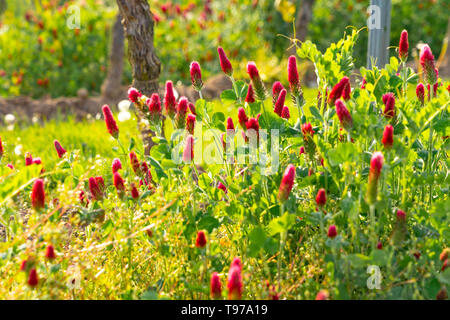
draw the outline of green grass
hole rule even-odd
[[[68,150],[80,149],[82,157],[87,161],[94,159],[98,155],[103,155],[107,157],[113,156],[112,143],[114,141],[109,135],[105,135],[105,129],[104,120],[95,120],[78,122],[71,119],[66,121],[56,120],[46,122],[43,124],[28,125],[23,122],[15,126],[13,130],[7,130],[3,129],[0,133],[6,149],[6,154],[2,162],[9,160],[15,163],[23,160],[23,156],[25,152],[31,152],[32,156],[41,158],[45,166],[52,167],[56,164],[54,142],[55,138]],[[135,119],[120,123],[121,139],[125,145],[129,142],[130,137],[139,137]],[[13,152],[17,146],[21,146],[22,153],[17,155]]]

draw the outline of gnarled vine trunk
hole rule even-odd
[[[300,0],[300,7],[297,12],[296,19],[295,18],[296,39],[301,41],[305,41],[308,33],[308,28],[313,16],[313,7],[316,0]],[[295,46],[291,50],[291,54],[295,54]]]
[[[145,95],[150,97],[152,93],[158,93],[158,80],[160,72],[160,61],[156,54],[153,43],[154,35],[154,20],[147,0],[116,0],[122,17],[122,23],[125,35],[128,40],[128,58],[132,68],[133,81],[132,85]],[[155,133],[146,125],[142,122],[143,116],[142,112],[137,110],[138,120],[138,124],[143,135],[143,139],[145,147],[145,153],[149,154],[151,148],[154,144],[151,138]]]
[[[115,23],[112,28],[112,32],[108,71],[107,75],[102,85],[101,92],[103,98],[107,101],[115,101],[124,94],[121,91],[121,84],[123,72],[124,56],[124,34],[123,27],[121,22],[122,18],[120,14],[117,14]]]
[[[315,2],[315,0],[302,0],[300,9],[298,12],[296,19],[296,27],[297,39],[301,41],[305,41],[307,36],[308,32],[309,23],[311,22],[313,14],[313,6]]]
[[[5,12],[7,8],[7,4],[6,0],[0,0],[0,15],[1,15]]]
[[[444,39],[443,49],[446,51],[441,53],[437,63],[440,72],[440,76],[443,78],[449,77],[450,75],[450,17],[448,20],[446,35]]]

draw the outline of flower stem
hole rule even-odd
[[[279,253],[277,261],[277,265],[278,285],[278,291],[281,291],[281,266],[282,260],[281,262],[282,257],[283,253],[282,255],[284,244],[284,240],[286,232],[282,232],[281,231],[280,236]],[[284,203],[281,203],[280,208],[280,216],[282,216],[284,212]]]
[[[304,113],[301,105],[300,104],[300,100],[298,96],[295,97],[297,107],[298,109],[298,116],[301,124],[302,123],[303,123],[302,121],[304,117]]]
[[[432,169],[432,159],[433,139],[433,117],[430,122],[429,129],[429,140],[428,161],[428,175],[431,175]],[[429,187],[429,204],[431,208],[433,183],[431,180]],[[434,84],[430,86],[430,102],[432,101],[434,93]]]
[[[325,107],[327,103],[326,99],[327,99],[326,93],[327,89],[327,83],[325,82],[322,92],[321,106],[320,107],[323,112],[324,120],[324,134],[325,142],[327,142],[328,141],[326,133],[327,133],[328,119],[328,114],[327,112],[327,117],[325,117],[325,111],[326,113]],[[320,110],[319,111],[320,113]]]
[[[193,186],[192,195],[193,196],[192,203],[192,215],[194,218],[195,214],[195,210],[196,212],[195,206],[195,202],[196,202],[195,198],[196,190],[196,185],[194,177],[192,172],[192,188]],[[195,165],[192,158],[192,165],[197,176],[197,180],[198,178],[198,173]]]
[[[324,211],[323,213],[322,208],[319,208],[320,220],[319,218],[320,226],[320,234],[322,238],[324,234],[324,226],[323,219]]]
[[[238,92],[236,83],[233,77],[234,76],[230,76],[230,81],[231,79],[232,84],[235,94],[238,99],[240,105],[242,103],[241,101],[241,97],[239,93]]]
[[[266,112],[264,102],[262,99],[261,102],[264,115],[265,113],[266,115]],[[266,121],[266,120],[265,116],[263,116],[263,120],[267,130],[269,130],[269,127]]]
[[[376,205],[372,204],[370,206],[370,219],[371,233],[372,241],[371,239],[372,245],[372,250],[375,250],[376,246],[377,239],[376,234],[375,208],[375,206]]]
[[[406,93],[407,85],[406,78],[403,78],[405,79],[401,79],[403,80],[402,91],[403,91],[402,94],[404,98],[406,97]],[[405,76],[406,72],[406,62],[404,59],[402,62],[402,67],[403,73]]]
[[[124,155],[128,154],[127,153],[125,150],[125,149],[119,139],[118,137],[117,140],[117,141]]]
[[[432,159],[433,139],[433,119],[430,123],[429,132],[429,141],[428,160],[428,175],[431,175],[432,171]],[[429,203],[431,207],[432,195],[432,186],[433,182],[431,180],[429,187],[429,197],[430,195],[429,202]]]

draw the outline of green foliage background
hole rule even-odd
[[[0,78],[0,96],[28,95],[38,97],[49,94],[53,97],[76,95],[78,88],[86,88],[93,94],[98,93],[108,68],[108,56],[110,32],[117,8],[114,0],[59,1],[53,0],[36,1],[32,0],[6,0],[7,6],[0,19],[0,70],[5,72]],[[186,66],[193,60],[200,61],[205,78],[220,72],[216,50],[219,45],[225,48],[237,70],[245,70],[245,62],[242,57],[255,61],[261,70],[263,80],[270,81],[274,79],[283,71],[280,67],[280,61],[287,57],[287,49],[291,44],[284,36],[292,36],[292,22],[302,0],[251,0],[211,1],[212,15],[205,15],[204,0],[173,0],[171,10],[166,15],[161,7],[169,1],[150,0],[151,11],[161,20],[155,26],[155,44],[162,63],[161,82],[170,79],[189,85],[189,71]],[[421,42],[428,43],[438,58],[447,26],[450,3],[445,0],[393,0],[392,7],[391,44],[396,47],[401,30],[408,29],[411,48]],[[331,0],[317,0],[314,5],[313,18],[309,26],[309,38],[322,51],[340,38],[345,27],[351,25],[359,29],[365,26],[367,17],[366,9],[371,1]],[[78,34],[66,27],[67,14],[60,5],[81,4],[81,27]],[[365,65],[368,33],[366,29],[360,33],[359,40],[354,49],[355,67]],[[25,13],[30,13],[44,23],[44,29],[40,29],[35,22],[26,22]],[[123,84],[130,83],[132,74],[126,58]],[[178,4],[182,12],[193,6],[186,15],[178,14],[175,9]],[[49,84],[37,84],[43,80]],[[53,29],[58,33],[55,39]]]

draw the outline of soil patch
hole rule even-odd
[[[0,98],[0,116],[4,116],[7,114],[13,114],[20,119],[30,119],[36,116],[40,119],[51,119],[61,117],[72,116],[79,121],[84,118],[89,114],[94,116],[101,111],[102,104],[108,104],[115,107],[119,101],[127,99],[128,86],[124,86],[117,98],[112,101],[101,96],[88,96],[86,89],[79,89],[77,97],[61,97],[54,99],[47,97],[36,99],[24,96],[13,97],[9,98]],[[216,99],[220,97],[220,93],[224,90],[233,88],[231,82],[227,76],[223,75],[217,75],[207,80],[202,92],[205,99]],[[186,96],[189,100],[195,102],[198,98],[198,93],[190,86],[179,85],[174,87],[179,96]],[[162,99],[164,92],[164,84],[160,85],[159,93]]]

